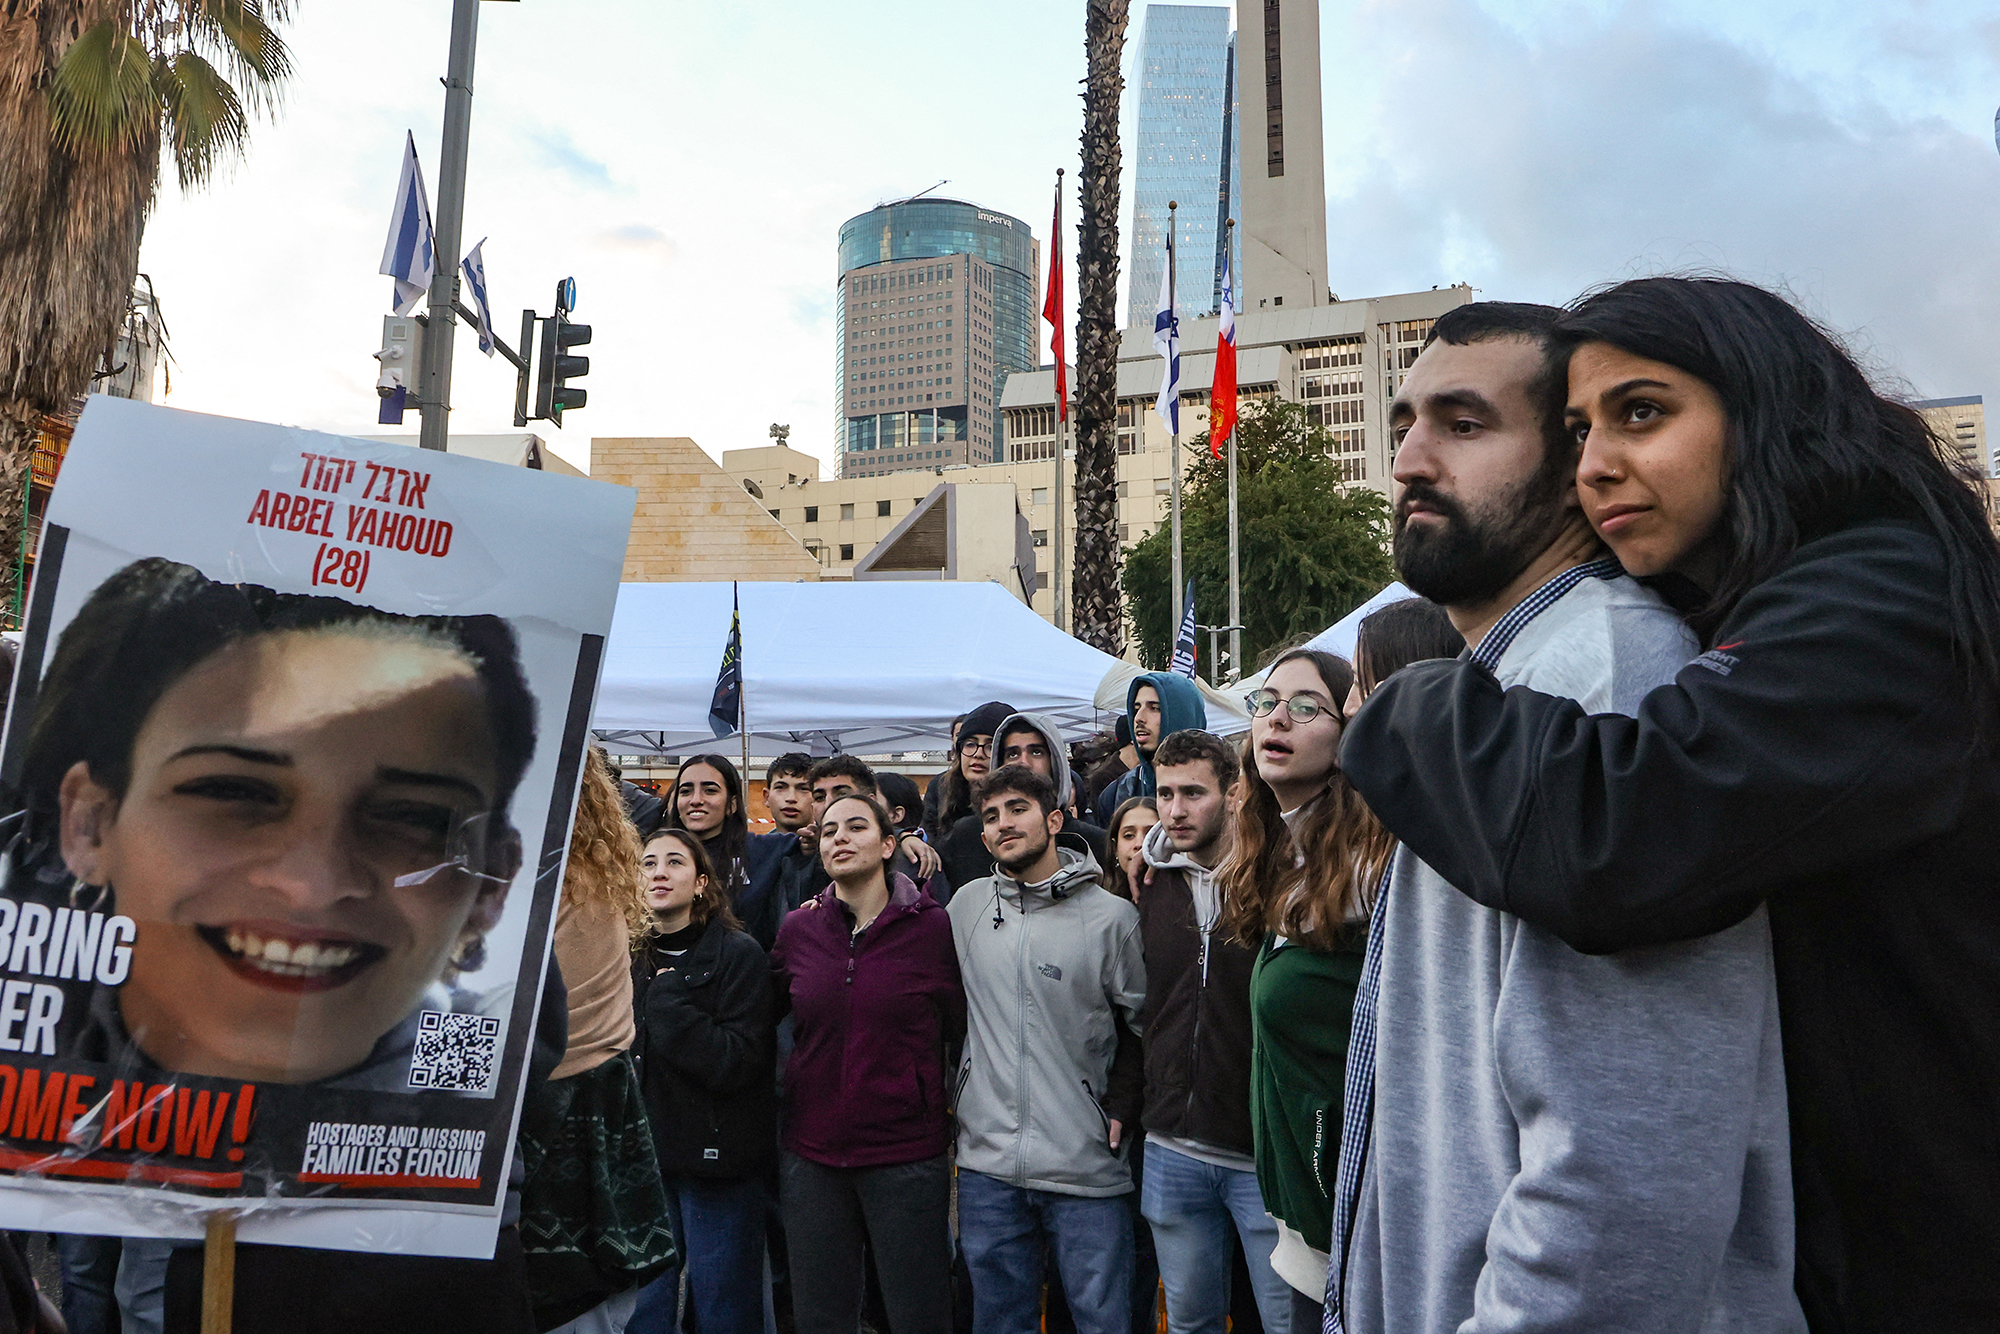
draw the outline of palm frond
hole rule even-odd
[[[160,108],[152,74],[152,61],[143,42],[112,19],[90,27],[69,47],[52,73],[48,91],[51,130],[58,146],[67,152],[138,147],[147,141],[157,125]]]
[[[164,112],[163,138],[172,146],[180,187],[186,191],[207,182],[221,157],[239,154],[248,137],[249,121],[237,92],[216,68],[195,52],[182,51],[158,61],[155,78]]]
[[[284,83],[295,71],[287,47],[263,15],[266,7],[255,0],[186,0],[189,34],[197,35],[227,63],[233,83],[255,111],[274,110]]]

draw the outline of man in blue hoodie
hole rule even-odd
[[[1136,677],[1128,688],[1126,714],[1139,760],[1137,766],[1107,786],[1099,796],[1094,813],[1096,823],[1108,829],[1117,807],[1129,797],[1154,794],[1157,786],[1152,754],[1164,737],[1181,730],[1208,730],[1205,704],[1193,680],[1171,672],[1150,672]]]

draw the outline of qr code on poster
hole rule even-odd
[[[424,1010],[419,1013],[419,1027],[408,1079],[410,1087],[448,1092],[481,1093],[489,1091],[494,1079],[501,1022],[495,1017]]]

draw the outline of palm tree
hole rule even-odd
[[[115,344],[135,279],[143,227],[156,195],[162,146],[170,147],[182,190],[197,188],[245,145],[251,113],[270,110],[293,66],[273,25],[286,19],[292,0],[0,0],[0,606],[11,605],[23,507],[19,498],[42,419],[66,413]]]
[[[1072,625],[1075,636],[1111,654],[1122,654],[1125,639],[1120,590],[1121,551],[1116,532],[1116,380],[1120,335],[1115,318],[1119,264],[1118,225],[1120,182],[1119,106],[1123,87],[1121,60],[1130,0],[1087,0],[1086,32],[1087,64],[1081,173],[1076,355],[1077,399],[1076,549],[1074,554]]]

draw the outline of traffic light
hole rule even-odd
[[[416,318],[391,315],[384,318],[382,348],[372,355],[380,364],[377,382],[377,392],[381,399],[378,424],[401,424],[421,362],[422,327]]]
[[[569,381],[583,377],[589,370],[589,358],[567,354],[570,348],[588,344],[592,336],[591,326],[570,322],[568,317],[575,298],[574,279],[566,279],[558,284],[554,313],[543,322],[536,411],[536,417],[549,420],[559,428],[564,409],[585,407],[588,393],[582,388],[570,386]]]

